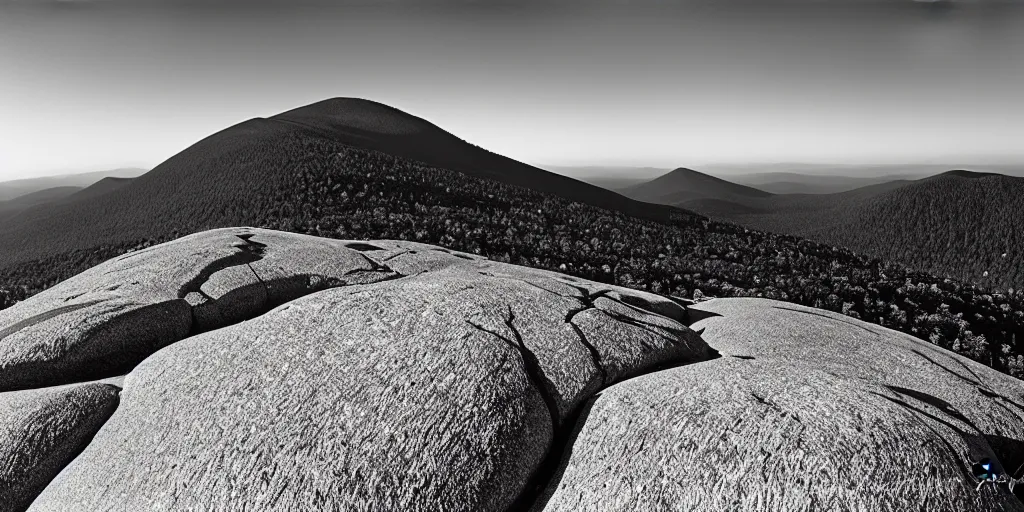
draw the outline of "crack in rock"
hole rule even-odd
[[[180,286],[176,293],[179,298],[183,298],[192,293],[196,293],[209,300],[210,298],[201,289],[202,285],[206,283],[212,275],[219,271],[232,267],[249,264],[261,260],[264,256],[267,245],[250,240],[253,234],[239,234],[235,236],[242,240],[242,243],[231,246],[240,250],[239,251],[211,262],[201,269],[197,276]]]
[[[529,379],[541,396],[548,410],[551,421],[552,431],[556,431],[560,423],[558,409],[554,399],[553,387],[541,368],[537,357],[525,344],[519,331],[514,325],[515,315],[512,307],[508,305],[508,314],[503,320],[504,324],[512,333],[514,340],[471,320],[465,320],[468,324],[477,329],[498,338],[510,347],[518,351],[520,355],[526,372]]]

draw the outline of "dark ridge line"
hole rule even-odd
[[[921,351],[912,348],[911,351],[926,360],[931,364],[936,366],[967,383],[976,386],[983,387],[987,387],[985,384],[978,380],[973,380],[959,373],[952,370],[948,367],[925,355]]]
[[[674,344],[680,340],[659,332],[653,329],[657,328],[661,328],[661,326],[652,325],[632,318],[619,313],[606,311],[599,308],[594,308],[594,309],[615,320],[643,330],[653,335],[672,342]],[[666,328],[670,333],[672,331]],[[678,331],[681,333],[684,331]]]
[[[573,287],[583,295],[571,297],[581,302],[581,306],[568,311],[565,317],[565,323],[571,322],[576,315],[585,311],[592,309],[598,309],[594,303],[599,298],[607,296],[612,290],[608,289],[604,289],[597,292],[592,293],[585,288],[569,284],[568,286]]]
[[[729,355],[729,357],[731,357],[744,360],[754,360],[755,358],[754,356],[744,355]]]
[[[64,306],[43,312],[32,316],[15,323],[0,331],[0,341],[21,330],[62,315],[69,313],[104,302],[104,298],[91,301]]]
[[[993,402],[1001,407],[1012,415],[1024,420],[1024,416],[1019,413],[1012,410],[1001,402],[1005,401],[1021,411],[1024,412],[1024,406],[999,393],[993,391],[979,386],[977,389],[983,395],[993,400]]]
[[[630,321],[642,324],[652,328],[663,329],[671,333],[681,336],[685,335],[688,330],[691,331],[686,325],[664,316],[656,314],[641,308],[632,308],[638,312],[646,315],[657,316],[678,324],[686,329],[682,329],[671,326],[664,326],[638,318],[630,319]],[[628,318],[621,313],[609,311],[599,308],[594,308],[610,315],[614,314],[619,317]],[[612,297],[602,297],[608,300],[627,306],[627,304],[617,300]]]
[[[251,240],[255,233],[244,233],[240,234],[236,234],[235,236],[240,239],[244,241],[248,246],[254,248],[252,249],[262,253],[268,246],[260,242],[255,241]]]
[[[863,330],[868,332],[876,337],[882,337],[879,333],[850,321],[840,319],[836,318],[816,312],[806,311],[798,309],[779,306],[771,306],[772,308],[801,313],[821,317],[837,322],[846,324]]]
[[[750,393],[753,398],[758,402],[781,414],[782,416],[786,416],[788,413],[782,409],[779,405],[761,396],[755,392],[751,391]],[[795,415],[792,417],[796,418]],[[800,421],[797,419],[798,423]]]
[[[387,266],[382,264],[363,253],[358,254],[367,261],[371,266],[371,271],[378,271],[383,270],[388,272],[397,273],[395,272]]]
[[[604,295],[594,299],[595,303],[597,298],[604,298],[632,310],[645,315],[651,315],[661,317],[686,327],[686,324],[685,324],[669,317],[651,311],[641,307],[636,306],[610,295]],[[634,320],[643,323],[652,327],[662,328],[671,332],[678,332],[680,335],[686,333],[683,330],[668,326],[661,326],[653,323],[638,319]]]
[[[952,360],[963,368],[976,379],[978,385],[984,385],[985,387],[989,387],[984,382],[980,375],[979,375],[968,365],[963,361],[953,356]],[[930,344],[929,348],[934,350],[934,345]]]
[[[963,429],[931,413],[902,400],[898,398],[891,397],[877,392],[871,391],[873,393],[905,408],[909,410],[914,411],[944,425],[951,429],[961,436],[966,437],[968,433]],[[973,429],[973,425],[967,424]],[[982,431],[978,431],[979,436]]]
[[[693,306],[697,304],[697,302],[690,299],[686,299],[677,297],[672,295],[663,295],[661,296],[679,305],[685,309],[689,309],[692,305]]]

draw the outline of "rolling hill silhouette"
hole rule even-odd
[[[337,158],[347,146],[377,151],[430,166],[516,186],[637,217],[666,220],[673,216],[693,216],[676,208],[642,203],[586,183],[542,170],[478,148],[424,120],[379,103],[366,100],[341,98],[326,100],[272,117],[251,119],[207,137],[130,182],[107,181],[82,192],[94,196],[89,201],[77,201],[24,212],[13,221],[0,226],[0,265],[40,258],[48,254],[177,233],[182,234],[215,227],[254,223],[270,211],[303,207],[293,204],[302,176],[294,174],[310,161]],[[370,172],[382,170],[371,166],[347,171]]]
[[[135,177],[145,173],[146,169],[134,168],[119,168],[117,169],[71,174],[65,174],[13,180],[0,182],[0,201],[4,201],[47,189],[62,187],[87,187],[106,177]]]
[[[534,167],[486,150],[465,141],[425,120],[389,106],[368,100],[349,98],[334,98],[291,110],[268,119],[306,129],[325,138],[353,146],[370,149],[483,178],[560,196],[566,199],[642,217],[668,218],[671,211],[662,209],[652,210],[649,205],[642,205],[619,194],[564,176]]]
[[[703,184],[706,180],[691,180],[692,191],[666,192],[657,200],[751,228],[804,237],[817,241],[843,247],[888,260],[897,261],[919,269],[1000,288],[1020,287],[1024,281],[1024,179],[999,174],[955,170],[918,180],[897,180],[833,194],[736,194],[735,189],[716,183],[713,188]],[[656,191],[655,180],[646,184]],[[696,199],[673,200],[688,195]]]
[[[95,183],[81,190],[76,192],[67,198],[68,201],[87,201],[114,191],[119,190],[130,184],[134,178],[112,177],[105,177]]]
[[[31,207],[65,199],[83,190],[81,187],[67,186],[61,187],[54,187],[33,192],[4,201],[0,201],[0,219],[15,214]]]
[[[663,204],[680,205],[690,201],[701,199],[713,199],[725,201],[742,200],[753,198],[765,198],[773,195],[758,189],[737,184],[686,168],[678,168],[668,173],[643,184],[621,190],[624,195],[642,201]]]

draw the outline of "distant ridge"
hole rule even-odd
[[[931,179],[945,177],[954,177],[971,179],[975,179],[996,176],[1006,176],[1002,174],[989,172],[980,172],[964,170],[951,170],[925,179]]]
[[[15,214],[31,207],[65,199],[84,189],[80,187],[68,186],[62,187],[54,187],[33,192],[4,201],[0,201],[0,219]]]
[[[11,199],[31,193],[51,188],[66,187],[87,187],[105,177],[135,177],[145,173],[146,169],[136,168],[120,168],[108,170],[71,174],[56,175],[5,181],[0,181],[0,201]]]
[[[133,178],[113,177],[105,177],[93,184],[73,194],[68,199],[73,201],[82,200],[88,200],[120,189],[126,186],[132,182]]]
[[[773,194],[751,187],[740,185],[687,168],[678,168],[670,172],[645,183],[624,189],[623,194],[638,200],[663,204],[681,205],[689,201],[701,199],[713,199],[725,201],[731,201],[741,198],[764,198],[769,197]]]
[[[676,205],[718,219],[734,222],[750,228],[804,237],[905,264],[925,271],[1004,289],[1024,287],[1024,179],[995,173],[957,169],[916,180],[894,180],[833,194],[757,194],[723,180],[712,181],[693,171],[672,173],[625,192],[631,196]]]

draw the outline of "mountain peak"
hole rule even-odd
[[[441,129],[425,120],[388,105],[370,100],[358,98],[338,97],[324,100],[278,114],[269,119],[304,125],[315,128],[336,130],[341,128],[349,130],[353,129],[381,135],[409,135]]]
[[[992,176],[1006,176],[998,173],[969,171],[960,169],[958,170],[951,170],[937,175],[934,177],[944,177],[948,176],[961,178],[974,179]]]
[[[685,208],[685,204],[690,201],[702,199],[732,200],[743,197],[752,198],[768,197],[773,195],[758,189],[733,183],[692,169],[680,167],[648,182],[623,190],[624,194],[635,199],[649,202],[679,206]]]

